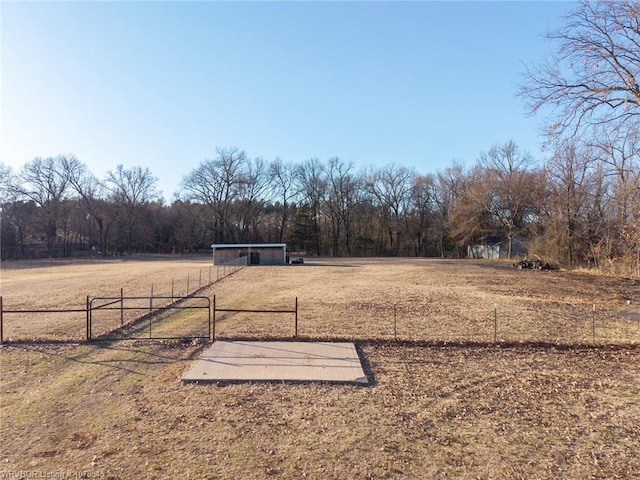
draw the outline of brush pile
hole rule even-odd
[[[550,264],[546,262],[543,262],[541,258],[536,255],[537,259],[529,259],[527,255],[525,258],[520,261],[513,263],[514,268],[525,269],[547,270],[551,270]]]

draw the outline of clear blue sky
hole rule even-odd
[[[563,23],[561,17],[575,6],[566,2],[205,2],[2,2],[1,8],[1,95],[2,131],[0,160],[16,169],[36,157],[73,153],[100,178],[118,165],[149,167],[169,202],[183,177],[202,161],[215,156],[215,147],[237,146],[253,157],[299,162],[315,156],[324,160],[336,155],[360,168],[395,163],[415,168],[418,173],[434,173],[457,160],[469,166],[494,144],[512,140],[541,161],[540,118],[528,118],[515,92],[524,63],[538,63],[552,49],[543,34]]]

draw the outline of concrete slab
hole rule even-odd
[[[200,360],[188,370],[182,378],[184,383],[233,383],[253,381],[327,382],[340,383],[369,384],[354,344],[349,342],[275,342],[243,341],[215,341],[203,354]]]

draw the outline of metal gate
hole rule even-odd
[[[170,297],[153,296],[149,297],[121,297],[95,297],[90,299],[88,310],[88,340],[158,339],[190,339],[203,338],[210,339],[212,335],[211,308],[210,298],[204,296]]]

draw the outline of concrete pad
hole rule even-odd
[[[233,341],[215,341],[203,354],[201,358],[182,378],[184,383],[232,383],[254,381],[328,382],[342,383],[369,384],[365,374],[354,344],[349,342],[285,342]]]

